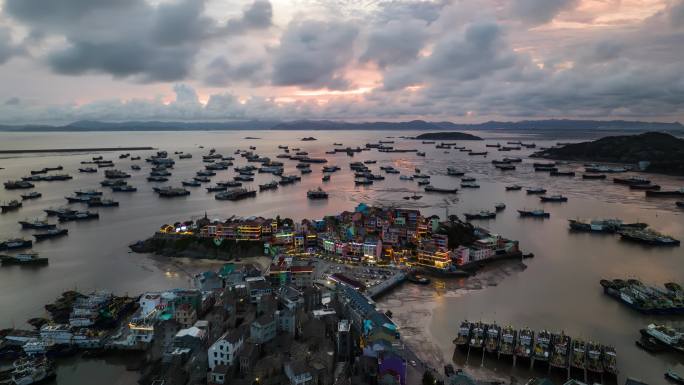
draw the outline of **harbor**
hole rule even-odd
[[[146,181],[147,173],[129,172],[128,184],[137,187],[136,193],[116,195],[119,208],[99,209],[100,219],[89,223],[69,222],[63,226],[69,231],[65,239],[34,242],[32,250],[50,259],[49,266],[33,269],[6,266],[2,271],[7,293],[30,279],[36,286],[29,295],[32,301],[20,301],[7,294],[0,296],[3,305],[17,310],[4,318],[5,328],[42,313],[35,304],[54,300],[54,294],[76,287],[89,291],[104,288],[119,293],[140,293],[158,288],[191,286],[186,274],[171,261],[160,262],[140,254],[128,254],[127,244],[147,236],[162,223],[172,223],[181,218],[202,218],[207,211],[210,218],[278,214],[295,219],[316,218],[356,207],[361,201],[418,209],[426,216],[460,215],[485,209],[494,210],[495,202],[503,202],[507,207],[492,220],[475,224],[519,242],[522,250],[536,254],[532,260],[513,259],[498,261],[469,277],[432,276],[430,285],[416,285],[405,283],[377,298],[379,308],[391,309],[407,340],[423,358],[421,350],[434,345],[425,359],[441,371],[440,361],[453,354],[454,319],[488,319],[514,325],[527,325],[536,330],[550,328],[615,346],[619,356],[620,377],[630,374],[624,369],[648,362],[643,379],[661,379],[670,361],[647,355],[633,344],[639,330],[650,321],[604,294],[598,282],[605,277],[630,276],[636,269],[642,282],[677,282],[678,248],[649,248],[613,237],[568,231],[568,218],[619,218],[626,223],[640,222],[680,240],[684,236],[677,212],[672,212],[673,199],[644,200],[643,191],[631,191],[611,182],[572,180],[535,174],[522,149],[519,153],[523,160],[517,171],[504,177],[493,174],[491,160],[468,156],[457,151],[446,155],[414,142],[432,156],[430,163],[414,155],[354,151],[355,159],[378,161],[366,166],[372,169],[383,167],[401,172],[367,186],[354,186],[354,175],[347,172],[348,154],[326,155],[329,165],[343,166],[341,171],[333,172],[330,185],[322,185],[320,167],[291,185],[257,195],[256,199],[220,202],[203,190],[191,190],[188,196],[161,201]],[[31,238],[31,231],[20,230],[19,220],[44,217],[46,209],[58,209],[74,191],[96,188],[104,177],[95,173],[73,173],[82,161],[91,160],[94,154],[82,156],[20,160],[32,163],[20,170],[13,165],[16,159],[4,160],[3,180],[20,179],[30,169],[39,170],[49,164],[60,164],[75,177],[72,181],[52,182],[49,190],[38,188],[44,195],[15,212],[2,215],[3,241],[18,237]],[[458,186],[459,181],[445,174],[454,157],[463,157],[465,162],[457,168],[475,177],[481,189],[460,189],[456,195],[423,193],[410,181],[403,181],[398,176],[414,174],[417,167],[437,186]],[[195,154],[191,159],[176,162],[171,180],[178,187],[181,180],[191,179],[203,165],[199,155],[208,153],[191,144],[176,146],[172,140],[194,143],[190,136],[179,132],[177,139],[149,139],[156,148]],[[519,220],[516,209],[540,207],[538,197],[505,189],[516,184],[525,188],[544,186],[550,195],[561,193],[569,198],[567,204],[544,207],[552,216],[544,221]],[[333,139],[320,139],[306,149],[312,157],[322,156],[335,141],[356,147],[357,140],[338,132]],[[411,302],[414,298],[434,310],[428,318],[418,318],[422,313],[407,318],[390,304],[405,300],[409,309],[423,306]],[[286,136],[251,142],[262,156],[277,157],[277,144],[289,143]],[[329,195],[328,200],[308,200],[306,192],[322,186]],[[272,181],[273,175],[255,173],[254,182],[243,182],[254,188]],[[677,178],[649,175],[651,181],[663,186],[677,186]],[[567,299],[563,307],[553,299],[564,294],[568,285],[576,288],[578,295]],[[427,330],[420,339],[412,338],[411,324],[424,325]],[[529,369],[512,368],[510,363],[503,366],[521,379],[530,374]],[[495,362],[482,370],[468,366],[466,370],[487,376],[487,367],[503,371]],[[128,170],[132,160],[114,160],[117,169]],[[214,133],[213,143],[231,138],[229,133]],[[233,154],[234,147],[216,148],[220,154]],[[538,303],[523,299],[544,292]],[[602,321],[589,321],[596,312],[603,314]],[[295,163],[287,164],[286,175],[293,174]],[[579,278],[583,285],[565,278],[566,274]],[[230,174],[217,174],[215,181],[226,180]],[[596,202],[597,193],[612,203]],[[376,137],[367,141],[379,141],[384,133],[371,133]],[[417,192],[422,199],[402,199]],[[625,340],[620,336],[626,333],[635,336]],[[658,264],[645,264],[656,257]],[[58,369],[57,384],[63,381]],[[79,204],[71,210],[85,210]],[[546,247],[550,241],[557,247]]]

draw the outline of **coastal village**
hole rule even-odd
[[[223,220],[202,219],[163,225],[151,239],[208,241],[217,247],[230,242],[259,243],[263,254],[273,258],[270,267],[264,270],[249,262],[249,258],[224,264],[218,271],[207,271],[193,276],[193,288],[144,293],[136,298],[120,297],[104,292],[85,294],[67,292],[53,304],[45,306],[52,316],[50,320],[31,320],[38,331],[8,330],[3,332],[3,356],[28,354],[22,361],[28,371],[54,373],[52,361],[30,357],[54,357],[82,350],[95,356],[124,352],[142,352],[146,365],[140,366],[143,384],[398,384],[415,383],[425,376],[445,381],[442,370],[426,367],[402,341],[400,328],[392,320],[391,314],[378,309],[372,299],[406,280],[420,284],[430,280],[421,274],[468,275],[484,262],[504,257],[522,258],[517,243],[453,218],[445,222],[436,217],[423,217],[418,210],[372,207],[361,203],[354,210],[316,220],[303,220],[299,223],[279,218],[231,218]],[[452,384],[471,380],[465,373],[446,370]],[[141,247],[140,242],[130,246],[134,250]]]
[[[454,363],[437,368],[422,360],[402,338],[402,331],[390,312],[378,307],[373,300],[403,284],[427,285],[433,279],[470,277],[486,265],[501,260],[521,261],[535,255],[522,252],[518,242],[475,225],[473,221],[494,219],[507,205],[495,204],[496,213],[487,210],[455,216],[424,216],[419,210],[395,206],[383,207],[361,203],[351,210],[297,222],[289,218],[242,217],[214,218],[208,215],[160,225],[151,237],[129,245],[131,252],[218,261],[220,268],[187,275],[192,286],[119,296],[107,291],[81,292],[67,291],[45,307],[48,316],[26,320],[35,330],[15,328],[0,330],[0,358],[13,364],[0,370],[0,385],[28,385],[56,378],[62,356],[80,355],[78,359],[113,356],[135,357],[130,369],[140,372],[140,384],[294,384],[299,385],[366,384],[494,384],[501,379],[474,377],[468,362],[484,364],[486,358],[507,361],[518,369],[529,362],[529,378],[540,373],[532,371],[540,365],[567,380],[566,384],[617,383],[618,354],[612,345],[571,337],[562,332],[516,328],[491,322],[460,320],[453,325]],[[601,280],[606,294],[645,314],[682,314],[684,291],[674,282],[665,283],[666,291],[634,280]],[[570,232],[617,234],[624,240],[656,246],[677,246],[680,241],[652,230],[643,222],[629,223],[616,219],[584,221],[569,219]],[[255,172],[282,175],[282,167],[249,151],[235,151],[245,159],[264,163],[263,168],[237,167],[234,181],[206,188],[218,200],[234,200],[225,189],[252,180]],[[653,324],[642,330],[637,346],[648,351],[663,349],[682,351],[684,333],[664,325]],[[201,160],[210,164],[193,180],[182,184],[192,188],[209,181],[215,170],[227,170],[234,157],[224,157],[213,150]],[[77,191],[65,200],[90,207],[118,207],[118,203],[91,189]],[[36,241],[65,236],[69,231],[45,220],[18,221],[22,228],[48,231],[34,234]],[[646,178],[613,178],[614,184],[646,189],[646,196],[679,197],[679,190],[657,191]],[[355,186],[385,179],[365,166],[377,161],[351,162]],[[429,186],[430,176],[415,168],[413,176],[401,175],[398,180],[415,181],[427,193],[454,194],[458,189]],[[98,212],[48,208],[45,213],[66,222],[99,218]],[[47,259],[32,253],[1,257],[2,265],[47,265]],[[101,185],[135,193],[136,188],[123,183],[131,175],[110,169]],[[296,168],[311,173],[309,163],[325,163],[325,159],[309,158],[304,151],[293,157],[285,145],[279,157],[300,161]],[[174,164],[165,150],[148,158],[156,173],[171,174],[166,168]],[[414,152],[390,147],[382,142],[354,150],[338,148],[349,156],[372,149],[382,152]],[[539,196],[541,202],[568,202],[564,195],[545,196],[546,188],[526,187],[526,195]],[[478,188],[474,177],[466,177],[461,169],[447,167],[446,176],[461,177],[461,188]],[[598,169],[585,165],[584,180],[606,179],[601,173],[626,172],[626,169]],[[554,163],[534,163],[534,172],[549,172],[551,176],[568,176],[575,171],[559,171]],[[13,239],[0,244],[2,250],[32,248],[32,241]],[[190,191],[171,187],[153,188],[162,197],[188,196]],[[298,181],[297,176],[281,176],[281,181],[260,185],[260,191]],[[520,217],[550,218],[549,211],[518,209]],[[520,157],[491,161],[497,169],[519,163]],[[305,194],[308,200],[327,199],[327,192],[319,188]],[[323,183],[340,167],[324,166]],[[26,181],[5,183],[5,189],[25,188]],[[241,189],[236,199],[256,195],[256,191]],[[553,383],[548,379],[531,378],[528,385]],[[114,166],[100,157],[92,157],[95,165]],[[387,175],[400,173],[392,166],[380,166]],[[521,191],[521,185],[506,185],[504,191]],[[402,197],[407,201],[419,200],[422,196],[415,194]],[[450,149],[452,144],[441,143],[435,148]],[[6,209],[17,210],[20,202]],[[483,156],[487,151],[467,154]],[[179,159],[190,158],[179,151]],[[465,366],[455,358],[465,358]],[[628,377],[628,384],[639,384]]]

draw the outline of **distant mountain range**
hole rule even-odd
[[[179,131],[196,130],[302,130],[306,131],[317,130],[382,130],[425,131],[474,130],[543,131],[658,131],[672,132],[684,131],[684,126],[678,122],[669,123],[613,120],[609,121],[587,120],[532,120],[513,122],[488,121],[483,123],[467,124],[448,122],[431,122],[420,120],[400,122],[352,122],[321,120],[303,120],[290,122],[261,120],[214,122],[142,121],[116,122],[89,121],[83,120],[60,126],[44,125],[0,125],[0,131],[54,132],[65,131]]]

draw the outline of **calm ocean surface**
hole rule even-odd
[[[75,179],[62,182],[37,182],[35,190],[44,194],[41,199],[26,201],[20,210],[0,215],[0,239],[18,237],[31,238],[31,231],[22,230],[16,221],[44,217],[43,209],[67,205],[64,197],[79,189],[100,188],[104,169],[95,174],[78,174],[81,161],[100,155],[115,162],[116,168],[133,174],[128,183],[139,188],[137,193],[104,193],[120,202],[120,208],[99,208],[100,220],[67,224],[69,237],[36,243],[32,249],[51,259],[48,267],[37,269],[14,267],[0,269],[0,328],[23,327],[28,318],[46,315],[42,307],[67,289],[106,289],[120,294],[189,286],[188,274],[180,267],[138,254],[129,254],[127,244],[150,236],[162,224],[203,216],[205,212],[212,218],[249,215],[316,218],[354,208],[358,203],[414,207],[426,214],[456,214],[494,207],[495,202],[504,202],[508,208],[491,221],[478,224],[520,242],[523,250],[533,252],[537,257],[525,261],[526,269],[514,269],[481,288],[462,282],[435,280],[429,288],[406,285],[379,301],[382,306],[410,309],[413,303],[430,303],[429,341],[445,360],[451,360],[457,327],[463,319],[491,321],[521,327],[546,328],[616,346],[622,384],[627,375],[655,384],[662,383],[665,368],[684,361],[684,357],[668,353],[655,356],[639,350],[634,344],[639,329],[654,321],[681,325],[680,318],[646,317],[603,295],[599,279],[635,277],[647,283],[684,282],[684,248],[648,248],[620,241],[617,237],[607,235],[573,234],[568,231],[567,218],[617,218],[648,223],[654,228],[684,241],[684,211],[677,211],[672,199],[644,199],[644,194],[607,181],[583,181],[579,173],[576,178],[556,177],[534,172],[527,156],[532,150],[498,152],[491,148],[487,158],[452,150],[447,153],[428,144],[396,138],[395,148],[417,148],[428,153],[424,158],[412,153],[382,153],[368,150],[354,156],[324,154],[337,142],[354,147],[395,135],[416,135],[412,132],[353,131],[349,132],[238,131],[218,132],[0,133],[0,150],[15,149],[150,146],[166,151],[177,160],[170,183],[155,184],[145,181],[150,165],[143,160],[153,151],[131,152],[142,156],[143,161],[118,160],[119,152],[78,154],[0,156],[0,179],[4,181],[28,175],[32,169],[60,165]],[[225,155],[254,145],[258,154],[275,158],[280,144],[297,147],[342,168],[328,183],[321,182],[321,165],[312,165],[313,173],[303,176],[301,183],[258,194],[256,198],[235,202],[216,201],[203,187],[190,189],[193,193],[185,198],[159,199],[151,188],[157,185],[178,185],[205,167],[200,156],[212,148]],[[459,168],[476,177],[482,188],[461,190],[455,195],[427,194],[415,182],[399,180],[399,175],[384,174],[386,179],[365,187],[355,187],[349,161],[378,160],[369,168],[379,172],[379,166],[392,165],[404,174],[413,174],[415,167],[432,176],[431,183],[439,187],[459,187],[459,179],[445,175],[447,166]],[[60,365],[57,384],[88,384],[104,374],[115,384],[133,384],[137,379],[121,365],[98,360]],[[538,197],[521,192],[506,192],[503,186],[516,183],[526,187],[544,186],[550,194],[559,193],[569,196],[569,203],[543,205],[552,217],[544,221],[519,218],[516,209],[541,207]],[[475,133],[488,139],[484,142],[461,142],[472,150],[484,150],[487,143],[521,140],[543,146],[556,144],[555,138],[487,133]],[[508,156],[525,158],[516,171],[498,171],[490,161]],[[684,187],[684,177],[647,176],[665,189]],[[327,201],[308,201],[305,191],[320,186],[331,194]],[[0,190],[0,201],[18,198],[21,190]],[[233,179],[234,170],[218,171],[212,182]],[[269,174],[257,174],[252,188],[275,179]],[[509,365],[486,362],[495,371],[508,376]],[[297,173],[295,161],[284,160],[287,174]],[[173,151],[192,152],[193,159],[178,160]],[[417,191],[424,197],[418,201],[407,201],[402,198]],[[243,157],[236,156],[235,167],[247,164]],[[144,167],[140,172],[129,169],[134,162]],[[315,136],[318,141],[300,142],[304,136]],[[518,370],[510,375],[529,375],[528,370]],[[561,166],[581,170],[580,164]],[[244,140],[246,135],[262,139]],[[401,325],[410,328],[424,325]]]

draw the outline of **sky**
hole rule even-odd
[[[328,119],[349,121],[446,120],[457,122],[559,118],[684,121],[684,0],[243,0],[0,0],[0,124],[62,124],[80,120],[124,121],[139,120],[207,121]]]

